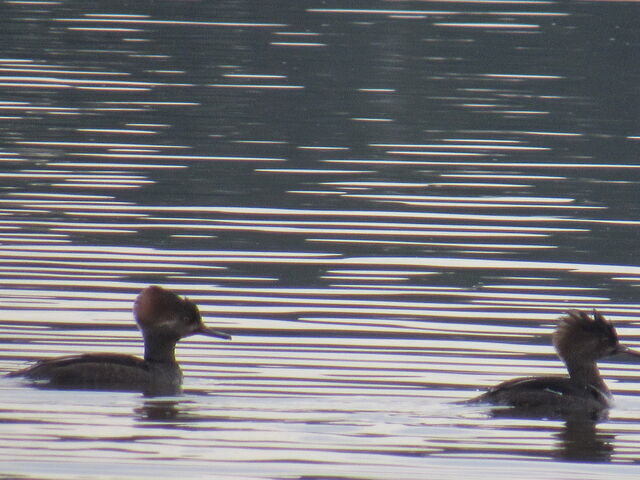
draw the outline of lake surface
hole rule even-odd
[[[640,459],[640,366],[625,358],[607,360],[600,368],[617,400],[607,420],[595,423],[493,417],[487,408],[454,405],[491,385],[516,376],[565,373],[549,341],[558,316],[570,308],[598,309],[614,321],[623,342],[640,349],[640,261],[637,254],[640,222],[640,6],[631,2],[475,1],[256,1],[92,2],[14,0],[1,2],[0,118],[0,373],[10,372],[40,358],[83,352],[142,353],[130,309],[139,290],[158,283],[196,301],[209,325],[233,335],[232,342],[188,337],[176,350],[185,374],[184,396],[154,399],[127,393],[40,391],[13,379],[0,379],[0,479],[168,478],[299,479],[576,478],[637,478]]]

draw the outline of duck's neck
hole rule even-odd
[[[570,359],[566,359],[566,363],[571,381],[583,388],[587,388],[588,386],[592,386],[596,388],[605,395],[609,396],[610,393],[604,381],[600,375],[596,362],[572,361]]]
[[[144,333],[144,339],[145,349],[144,356],[144,360],[150,362],[175,364],[175,348],[178,338],[169,337],[160,335],[155,335],[151,333]]]

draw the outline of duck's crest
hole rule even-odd
[[[559,325],[553,335],[553,344],[560,353],[569,345],[577,343],[581,339],[585,337],[599,338],[607,341],[613,344],[617,344],[618,340],[617,334],[613,324],[595,309],[593,309],[591,317],[586,311],[574,309],[568,311],[566,315],[561,317]]]

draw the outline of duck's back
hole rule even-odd
[[[581,413],[597,414],[610,406],[610,396],[593,385],[581,386],[564,377],[526,377],[506,381],[492,388],[483,394],[469,401],[468,404],[485,403],[498,406],[510,406],[516,409],[522,414],[530,414],[534,416],[546,416],[550,417],[563,416],[574,413]]]
[[[146,392],[153,387],[162,386],[169,390],[179,386],[181,381],[181,373],[179,367],[174,364],[158,366],[136,357],[128,355],[104,353],[106,354],[88,354],[43,360],[28,368],[8,374],[12,377],[23,377],[33,381],[36,385],[46,388]]]

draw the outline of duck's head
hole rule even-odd
[[[560,317],[560,322],[553,335],[553,343],[559,356],[564,359],[574,359],[593,362],[609,356],[621,353],[628,353],[640,356],[640,354],[619,343],[618,335],[612,323],[594,309],[591,316],[582,310],[569,310],[565,316]]]
[[[136,322],[143,333],[156,336],[179,339],[192,335],[199,334],[226,339],[231,339],[230,335],[210,329],[204,324],[197,306],[191,301],[161,287],[153,285],[142,290],[135,300],[133,311]]]

